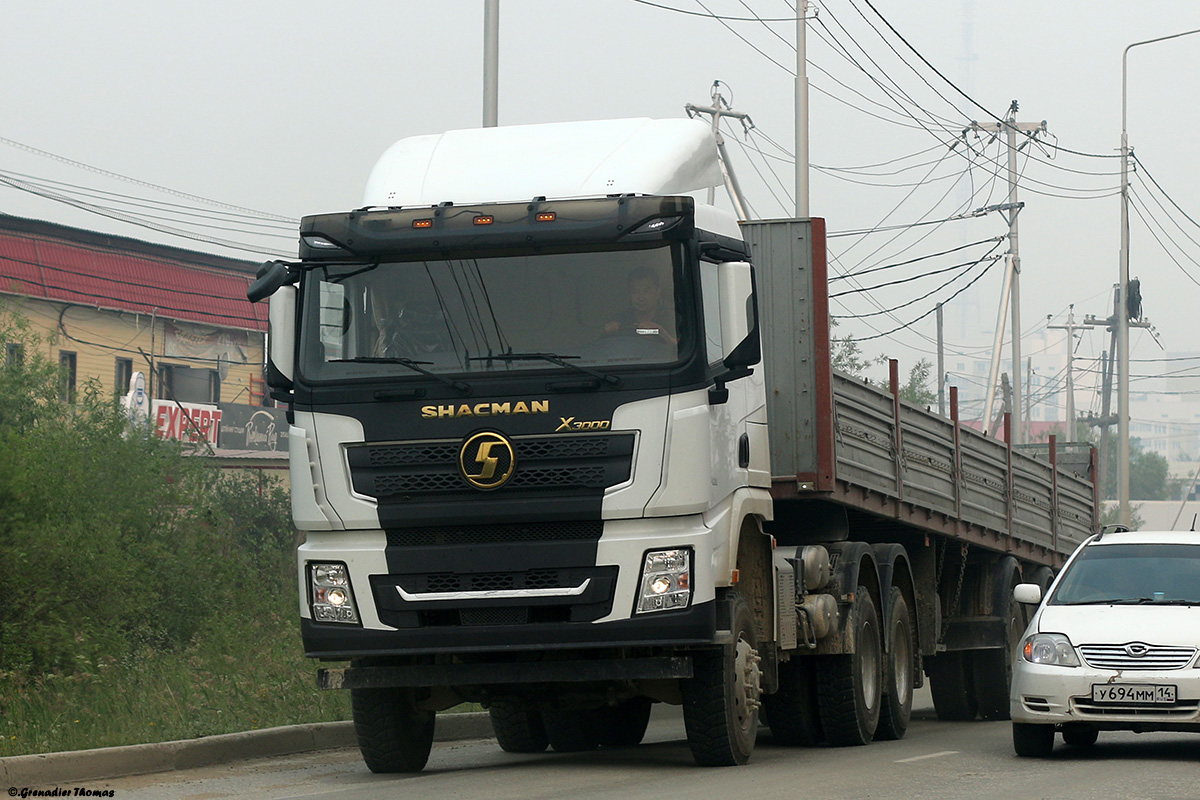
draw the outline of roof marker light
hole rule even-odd
[[[546,222],[555,221],[556,217],[556,212],[550,211],[537,212],[535,219],[539,222]]]
[[[433,220],[430,218],[425,218],[421,219],[415,219],[412,224],[413,228],[431,228],[433,225]]]
[[[481,215],[474,217],[473,224],[478,225],[488,225],[493,224],[495,218],[491,215]]]

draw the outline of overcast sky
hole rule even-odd
[[[73,3],[44,1],[8,4],[0,60],[0,179],[193,234],[241,243],[251,250],[236,251],[147,230],[0,184],[0,212],[256,259],[296,250],[289,223],[247,216],[115,179],[16,147],[14,142],[141,181],[288,219],[358,206],[366,176],[378,155],[398,138],[481,124],[483,0],[348,2],[141,2]],[[986,137],[951,145],[972,120],[988,122],[1019,100],[1018,122],[1047,122],[1046,148],[1029,147],[1021,154],[1022,327],[1030,334],[1075,302],[1077,315],[1107,316],[1118,267],[1118,159],[1073,155],[1059,148],[1112,157],[1120,144],[1121,51],[1132,42],[1200,28],[1200,4],[1192,0],[1009,0],[871,0],[881,16],[970,101],[922,62],[863,0],[826,0],[810,23],[811,144],[813,213],[838,232],[937,220],[1005,200],[1006,154]],[[794,14],[786,0],[661,0],[694,16],[627,0],[500,0],[500,118],[501,125],[596,118],[682,116],[684,103],[708,103],[713,82],[758,126],[749,139],[729,133],[731,153],[758,217],[791,216],[792,166],[787,162],[793,141],[794,22],[718,21],[703,14],[774,19]],[[1167,196],[1138,176],[1132,185],[1150,228],[1134,212],[1132,273],[1141,278],[1146,309],[1168,351],[1198,350],[1194,323],[1200,303],[1200,229],[1184,215],[1200,221],[1200,164],[1195,143],[1200,125],[1200,35],[1134,48],[1129,61],[1129,141]],[[833,302],[842,333],[869,337],[909,322],[958,290],[989,264],[954,270],[987,254],[989,242],[858,278],[858,287],[944,269],[937,275]],[[830,241],[835,273],[886,266],[1003,235],[1008,224],[996,215]],[[975,354],[964,320],[992,327],[1003,261],[949,305],[949,346]],[[933,316],[907,330],[863,344],[872,352],[932,355]],[[1134,333],[1134,358],[1161,355],[1145,332]],[[1093,357],[1106,343],[1099,332],[1083,338],[1078,355]],[[930,297],[886,314],[863,317],[928,293]],[[853,288],[845,279],[830,291]],[[1155,231],[1175,260],[1150,235]]]

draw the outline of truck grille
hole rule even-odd
[[[1127,645],[1082,645],[1079,650],[1088,665],[1096,668],[1118,670],[1145,670],[1149,671],[1182,669],[1190,664],[1198,651],[1193,647],[1149,646],[1143,655],[1136,656],[1127,651]]]
[[[598,541],[603,531],[603,522],[599,520],[450,526],[433,526],[387,530],[387,546],[392,547],[424,547],[454,545],[501,544],[522,542]]]
[[[634,433],[512,437],[516,467],[511,479],[500,492],[539,490],[600,495],[606,488],[628,481],[631,474],[634,443]],[[460,475],[458,465],[460,439],[416,442],[374,443],[349,446],[347,450],[353,488],[357,493],[385,503],[450,495],[472,495],[477,493]]]

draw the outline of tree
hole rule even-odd
[[[933,367],[933,363],[921,357],[911,368],[906,383],[900,387],[900,395],[902,399],[920,406],[932,406],[937,400],[937,394],[928,387]]]

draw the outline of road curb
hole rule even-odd
[[[0,787],[35,787],[200,767],[256,758],[278,756],[356,746],[353,723],[347,721],[284,726],[266,729],[159,743],[0,758]],[[438,715],[436,720],[435,741],[450,741],[491,737],[493,732],[487,712]]]

